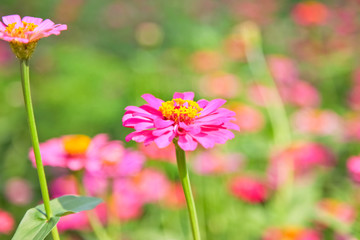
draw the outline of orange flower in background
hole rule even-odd
[[[304,108],[299,110],[293,114],[292,119],[293,126],[296,131],[302,134],[310,134],[328,136],[326,135],[334,136],[338,136],[342,133],[343,129],[343,121],[340,116],[336,113],[330,110]]]
[[[239,126],[240,130],[240,132],[245,133],[252,133],[260,131],[264,126],[264,118],[261,112],[255,108],[241,103],[235,103],[229,106],[230,109],[235,112],[235,120],[234,122]]]
[[[262,239],[265,240],[321,240],[322,238],[320,234],[320,233],[310,229],[306,229],[296,226],[287,226],[289,227],[276,228],[272,228],[267,230],[264,235]]]
[[[295,22],[300,25],[304,26],[317,25],[321,25],[325,24],[327,19],[329,15],[329,11],[327,7],[327,6],[322,3],[314,1],[305,1],[307,2],[302,2],[297,4],[294,8],[292,12],[292,16]]]
[[[214,73],[209,75],[201,79],[199,83],[199,88],[202,92],[205,95],[213,97],[233,98],[236,97],[239,93],[241,88],[240,83],[240,81],[237,76],[234,75],[229,73],[223,72],[216,72]]]
[[[332,218],[346,224],[351,224],[355,221],[356,217],[356,212],[355,208],[348,204],[347,203],[338,201],[334,199],[325,199],[321,201],[320,201],[318,205],[318,214],[321,219],[325,220],[324,224],[325,223],[326,224],[330,222],[326,222],[327,219]]]
[[[192,58],[191,61],[192,65],[196,71],[201,72],[210,72],[215,70],[219,70],[222,64],[222,59],[221,54],[217,52],[212,50],[202,50],[204,51],[199,51],[194,53],[191,58]]]

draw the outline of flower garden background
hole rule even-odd
[[[360,237],[359,209],[360,205],[360,65],[359,57],[360,2],[356,0],[328,1],[223,0],[171,1],[97,1],[93,0],[25,1],[1,0],[0,15],[34,16],[68,25],[60,36],[41,39],[30,61],[31,88],[40,146],[51,198],[69,194],[94,196],[104,200],[94,211],[83,212],[63,217],[57,225],[62,239],[186,240],[192,238],[184,193],[179,179],[174,146],[171,141],[155,141],[146,146],[147,140],[129,134],[140,129],[137,119],[127,122],[129,114],[136,114],[128,106],[140,106],[149,103],[159,107],[149,94],[165,101],[178,98],[189,99],[196,112],[181,122],[192,125],[200,117],[201,99],[213,100],[213,104],[227,100],[222,107],[236,113],[231,123],[239,127],[227,125],[229,114],[216,124],[235,130],[209,138],[194,138],[196,143],[179,139],[179,145],[185,151],[202,239],[211,240],[318,240],[322,239],[353,240]],[[0,42],[0,239],[11,239],[26,211],[42,202],[24,107],[18,62],[7,41]],[[167,121],[175,120],[161,110]],[[195,104],[188,96],[193,91]]]

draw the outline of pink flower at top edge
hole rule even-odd
[[[126,107],[126,111],[122,121],[125,127],[136,129],[126,137],[126,141],[133,140],[137,142],[142,142],[146,145],[154,141],[160,149],[166,147],[172,142],[174,138],[178,139],[178,143],[181,148],[186,151],[191,151],[195,150],[199,143],[205,148],[213,148],[216,142],[223,144],[228,140],[234,138],[234,134],[229,130],[239,130],[238,126],[231,122],[235,113],[224,108],[220,108],[226,101],[222,99],[217,99],[210,101],[205,100],[193,101],[194,95],[194,92],[175,93],[172,100],[166,102],[157,98],[150,94],[145,94],[142,96],[148,104],[143,105],[139,107],[133,106]]]
[[[268,191],[267,187],[265,183],[253,177],[245,176],[241,176],[235,178],[231,180],[229,185],[231,193],[238,198],[246,202],[254,204],[261,203],[267,200],[268,196]]]
[[[22,18],[18,15],[10,15],[2,17],[3,22],[0,21],[0,39],[10,42],[14,41],[22,43],[27,43],[36,41],[44,37],[47,37],[51,35],[59,35],[62,30],[67,30],[67,25],[61,24],[55,24],[49,19],[44,20],[40,18],[32,17],[27,16]]]
[[[13,231],[15,222],[13,217],[7,212],[0,209],[0,235],[3,234],[9,234]]]

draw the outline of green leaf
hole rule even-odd
[[[90,210],[96,207],[102,200],[98,198],[91,197],[68,195],[60,197],[50,201],[50,206],[52,210],[53,216],[50,220],[47,220],[45,210],[43,204],[37,206],[37,207],[29,209],[20,223],[12,240],[43,240],[57,224],[61,216],[63,216],[75,213],[82,211]]]
[[[61,197],[54,199],[50,201],[50,205],[54,216],[59,217],[64,216],[70,214],[77,213],[83,211],[90,210],[94,208],[99,204],[103,201],[102,200],[98,198],[93,197],[81,196],[70,195],[66,195]],[[41,212],[45,213],[44,205],[43,204],[36,207]]]
[[[60,217],[52,217],[49,221],[46,219],[46,215],[41,212],[35,208],[30,208],[26,213],[19,225],[15,234],[11,240],[22,240],[26,239],[33,240],[43,240],[50,232],[56,225],[60,219]]]

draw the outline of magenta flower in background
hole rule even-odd
[[[313,173],[315,169],[320,168],[325,168],[333,166],[335,162],[335,157],[333,153],[327,148],[325,146],[318,143],[308,142],[298,142],[292,144],[286,148],[281,151],[276,152],[271,158],[267,172],[268,174],[269,181],[272,187],[275,187],[285,182],[288,176],[290,170],[289,168],[291,165],[294,169],[295,177],[302,177],[306,176],[311,173]]]
[[[268,190],[266,184],[262,181],[256,178],[248,176],[240,176],[232,179],[229,184],[230,192],[236,197],[246,202],[254,204],[261,203],[267,200],[268,196]]]
[[[193,101],[194,95],[193,91],[183,93],[175,93],[172,100],[166,102],[157,98],[150,94],[144,94],[142,97],[149,103],[139,107],[133,106],[126,107],[126,111],[122,121],[125,127],[134,128],[135,132],[130,133],[126,138],[126,141],[133,140],[137,142],[142,142],[146,145],[154,141],[160,149],[166,147],[175,139],[178,139],[178,144],[184,151],[191,151],[195,150],[199,143],[205,148],[212,148],[217,143],[224,143],[228,140],[233,138],[234,134],[229,130],[239,130],[238,126],[232,122],[235,112],[220,107],[227,101],[220,99],[209,101],[202,99],[197,102]]]
[[[61,31],[66,30],[68,25],[60,24],[55,24],[49,19],[44,20],[40,18],[30,17],[27,16],[22,18],[18,15],[10,15],[2,17],[3,22],[0,21],[0,39],[10,42],[14,41],[22,43],[27,43],[36,41],[44,37],[47,37],[51,35],[59,35]]]
[[[347,161],[347,169],[350,176],[354,182],[359,183],[360,183],[360,156],[351,156]]]
[[[11,214],[7,212],[0,209],[0,235],[3,234],[9,234],[13,231],[15,222],[14,219]]]

